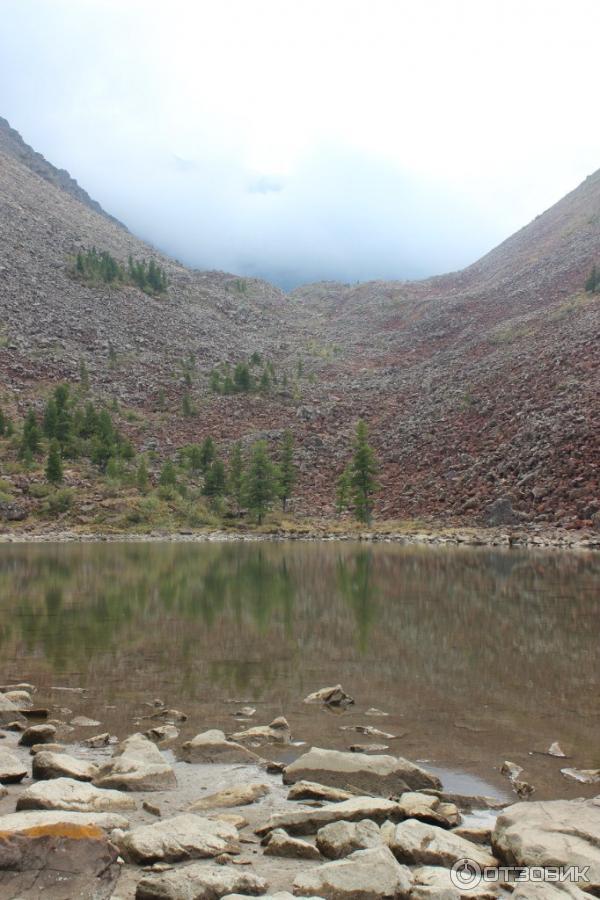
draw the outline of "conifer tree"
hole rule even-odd
[[[4,437],[6,433],[7,423],[7,419],[3,410],[0,407],[0,437]]]
[[[265,515],[277,494],[277,477],[276,469],[269,456],[266,442],[258,441],[252,448],[250,462],[245,483],[245,491],[247,506],[255,517],[259,525],[262,524]]]
[[[149,486],[149,477],[145,459],[142,457],[139,463],[136,474],[136,484],[137,488],[140,493],[146,493]]]
[[[79,369],[79,377],[80,391],[84,394],[88,392],[90,386],[89,373],[85,361],[81,358]]]
[[[46,477],[49,483],[57,485],[63,482],[63,470],[60,446],[58,441],[55,437],[50,444],[46,467]]]
[[[171,460],[166,460],[161,470],[159,478],[159,486],[170,488],[176,486],[177,480],[175,468]]]
[[[38,452],[41,438],[41,432],[33,409],[29,409],[24,423],[21,447],[21,457],[27,460],[32,459],[34,455]]]
[[[226,485],[225,468],[221,459],[216,457],[206,472],[203,490],[205,496],[215,499],[224,495]]]
[[[229,462],[227,485],[228,493],[235,506],[236,513],[239,515],[243,498],[244,470],[241,447],[241,443],[238,440],[233,446]]]
[[[182,410],[183,416],[187,418],[192,417],[194,412],[192,403],[190,397],[189,393],[187,391],[183,394],[182,401]]]
[[[591,293],[597,291],[600,286],[600,274],[598,273],[597,266],[594,264],[591,271],[585,284],[585,290]]]
[[[202,443],[200,450],[200,465],[201,471],[206,472],[214,460],[216,455],[216,449],[212,437],[207,436]]]
[[[51,438],[56,437],[56,433],[58,418],[58,412],[56,402],[53,396],[48,401],[44,410],[43,425],[43,430],[46,437]]]
[[[279,467],[279,489],[282,502],[283,511],[286,511],[287,502],[291,496],[296,482],[297,472],[293,457],[294,451],[294,440],[291,431],[287,430],[284,435]]]
[[[363,420],[359,420],[353,445],[353,455],[350,473],[350,481],[356,517],[362,522],[370,523],[373,505],[372,496],[376,488],[376,477],[377,467],[373,448],[369,445],[367,427]]]

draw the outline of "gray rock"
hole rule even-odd
[[[354,699],[345,692],[340,684],[332,687],[327,687],[320,689],[315,692],[308,695],[303,702],[307,704],[323,704],[331,706],[346,706],[354,704]]]
[[[15,705],[17,709],[23,711],[30,710],[33,706],[33,701],[29,691],[20,689],[8,691],[4,695],[4,697]]]
[[[239,742],[252,741],[278,743],[289,743],[291,739],[291,733],[289,724],[284,717],[278,717],[268,725],[264,726],[254,726],[243,731],[237,732],[231,735],[231,740]]]
[[[99,789],[90,784],[68,778],[61,777],[47,781],[40,781],[27,788],[17,799],[17,810],[43,809],[50,810],[60,810],[78,812],[105,812],[131,810],[136,808],[136,802],[129,795],[113,790]]]
[[[389,819],[398,821],[403,816],[397,803],[382,798],[362,797],[358,796],[349,800],[313,808],[287,811],[273,815],[265,824],[256,829],[256,834],[263,835],[277,828],[282,828],[292,834],[309,834],[316,833],[318,829],[333,822],[346,821],[350,822],[368,819],[378,822],[382,822]]]
[[[457,807],[453,804],[441,801],[438,796],[416,792],[407,792],[402,794],[398,802],[403,812],[405,818],[413,818],[427,823],[434,824],[447,828],[453,827],[461,820]]]
[[[330,859],[339,859],[361,849],[368,849],[377,847],[383,844],[380,830],[376,823],[368,819],[356,822],[340,821],[325,826],[317,831],[316,844],[322,855]]]
[[[491,883],[481,883],[477,886],[461,891],[452,883],[449,869],[436,866],[423,866],[411,870],[413,884],[410,895],[411,900],[495,900],[500,894],[498,886]]]
[[[356,794],[352,792],[334,788],[314,782],[306,781],[297,781],[290,789],[286,798],[291,801],[308,800],[317,800],[325,802],[341,802],[345,800],[352,799]]]
[[[33,758],[32,770],[33,778],[41,780],[64,777],[84,781],[92,781],[98,772],[98,767],[93,763],[75,758],[67,754],[45,750],[35,754]]]
[[[488,505],[484,512],[483,521],[486,526],[490,526],[513,525],[518,523],[521,518],[513,509],[510,498],[499,498]]]
[[[155,744],[142,734],[137,733],[124,740],[115,750],[112,759],[100,768],[94,783],[99,787],[112,788],[131,791],[153,791],[164,790],[176,787],[177,782],[173,769],[167,762]]]
[[[507,865],[538,866],[589,866],[588,881],[585,885],[585,890],[594,893],[600,892],[600,797],[588,800],[580,799],[569,801],[564,800],[541,802],[517,803],[504,810],[497,820],[492,837],[492,849]]]
[[[312,844],[306,841],[289,836],[283,829],[275,829],[268,836],[264,853],[270,856],[298,858],[301,859],[321,859],[321,855],[316,847]]]
[[[125,834],[118,842],[120,850],[125,858],[137,863],[149,863],[158,861],[173,862],[186,859],[215,857],[223,853],[239,853],[238,830],[230,824],[187,813],[137,828]]]
[[[411,883],[411,877],[408,869],[398,863],[387,847],[382,846],[374,849],[359,850],[343,859],[328,863],[297,875],[293,884],[294,894],[314,894],[327,900],[379,900],[383,897],[407,897]]]
[[[56,727],[48,723],[33,725],[27,728],[22,734],[18,744],[30,747],[39,744],[44,744],[53,742],[56,735]]]
[[[3,748],[0,748],[0,783],[16,783],[21,781],[28,773],[27,767],[20,761],[18,757]]]
[[[18,708],[12,701],[8,699],[4,693],[0,693],[0,725],[5,725],[14,722],[24,722],[25,720]]]
[[[263,895],[267,888],[267,882],[252,873],[217,865],[193,864],[157,875],[149,875],[141,879],[136,888],[136,900],[215,900],[229,894],[239,892],[245,895]]]
[[[357,790],[386,796],[426,788],[442,788],[438,778],[410,761],[386,755],[369,755],[317,748],[313,748],[286,767],[283,774],[284,783],[291,784],[300,780],[308,780],[344,789]]]
[[[497,865],[497,860],[483,848],[437,826],[424,823],[414,819],[408,819],[397,826],[389,841],[389,845],[395,856],[402,862],[414,865],[444,866],[449,868],[460,859],[467,858],[472,860],[483,867]]]
[[[196,801],[188,807],[188,811],[193,812],[210,809],[221,808],[230,808],[252,804],[257,800],[267,795],[269,791],[268,785],[259,783],[252,783],[244,785],[236,785],[221,791],[217,793],[206,796]]]
[[[86,813],[67,811],[27,811],[8,814],[0,817],[0,832],[9,835],[30,831],[32,829],[56,829],[61,826],[92,827],[96,827],[108,832],[116,828],[124,829],[129,827],[129,821],[121,815],[110,813]]]
[[[228,740],[223,732],[217,729],[213,729],[197,735],[190,741],[183,744],[183,749],[186,759],[192,763],[199,762],[240,763],[257,762],[261,760],[258,756],[238,743]]]

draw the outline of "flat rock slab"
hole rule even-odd
[[[236,893],[255,895],[264,894],[268,886],[265,880],[251,873],[223,866],[199,864],[192,864],[162,874],[145,876],[138,884],[136,891],[136,900],[216,900],[228,894]]]
[[[460,820],[460,814],[456,805],[442,801],[435,795],[413,792],[407,792],[402,794],[398,801],[405,818],[414,818],[427,823],[438,825],[445,828],[454,827]]]
[[[269,856],[284,857],[303,859],[321,859],[321,855],[318,849],[312,844],[306,841],[289,836],[283,829],[277,829],[269,834],[264,853]]]
[[[314,808],[279,813],[274,815],[263,825],[256,829],[256,834],[263,835],[277,828],[281,828],[292,834],[312,834],[331,822],[344,821],[350,822],[368,819],[378,822],[382,822],[388,819],[397,821],[402,815],[396,802],[388,800],[369,797],[356,797],[350,800]]]
[[[374,849],[359,850],[344,859],[328,863],[297,875],[293,884],[294,893],[307,895],[314,894],[327,900],[379,900],[383,897],[407,897],[410,889],[411,877],[408,869],[398,863],[386,846]]]
[[[91,784],[67,778],[58,778],[47,781],[40,781],[27,788],[19,797],[17,801],[17,810],[29,810],[34,809],[59,810],[77,812],[117,812],[135,809],[137,805],[134,799],[128,795],[114,790],[96,788]]]
[[[507,865],[538,866],[589,866],[587,883],[581,885],[585,890],[595,894],[600,893],[600,796],[589,800],[556,801],[517,803],[509,807],[498,817],[492,837],[492,849]]]
[[[301,780],[293,784],[288,792],[287,799],[292,801],[307,800],[316,800],[326,802],[341,802],[345,800],[351,799],[357,794],[354,792],[346,791],[328,786],[319,784],[315,782]]]
[[[223,763],[255,763],[263,761],[258,756],[235,741],[228,740],[223,732],[217,729],[213,729],[197,735],[190,741],[183,744],[183,751],[186,759],[193,763],[210,763],[214,762]]]
[[[42,780],[65,777],[86,782],[92,781],[98,772],[98,767],[93,763],[75,758],[67,754],[44,750],[35,754],[33,758],[32,771],[33,778]]]
[[[112,895],[121,869],[117,863],[118,851],[97,825],[71,825],[67,826],[54,826],[4,835],[0,841],[0,897],[7,898],[57,900],[108,900]]]
[[[122,854],[128,859],[136,863],[173,862],[186,859],[215,857],[223,853],[239,853],[238,832],[234,825],[188,813],[134,829],[123,836],[118,842]]]
[[[0,783],[4,784],[17,783],[21,781],[28,773],[27,767],[23,764],[19,758],[4,748],[0,748]]]
[[[129,828],[129,821],[123,816],[113,813],[83,813],[64,811],[27,811],[9,814],[0,817],[0,835],[6,837],[10,835],[28,832],[32,830],[37,832],[44,831],[51,833],[69,833],[70,829],[97,827],[106,832],[116,828],[123,829]]]
[[[340,821],[325,826],[317,831],[316,844],[321,854],[329,859],[339,859],[349,855],[357,850],[374,848],[382,845],[383,841],[380,829],[374,821],[367,819],[356,822]]]
[[[441,789],[441,783],[438,778],[410,761],[386,755],[369,755],[317,748],[313,748],[286,767],[283,774],[283,782],[288,785],[301,780],[313,781],[326,785],[354,791],[360,790],[369,793],[382,795],[399,794],[408,791],[417,791],[424,788]]]
[[[451,868],[456,861],[465,858],[472,860],[482,867],[498,865],[497,860],[483,848],[437,826],[424,823],[414,819],[409,819],[396,826],[389,838],[389,845],[395,856],[402,862],[415,865],[441,866]]]
[[[496,900],[500,895],[500,890],[497,885],[489,883],[481,883],[477,886],[460,891],[451,880],[450,870],[444,867],[432,866],[424,866],[411,870],[413,884],[410,895],[411,900],[460,900]]]
[[[209,795],[202,798],[190,805],[188,811],[192,812],[218,808],[229,808],[242,806],[251,804],[265,796],[269,793],[269,785],[258,783],[251,783],[244,785],[237,785],[214,794]]]
[[[155,744],[141,733],[130,736],[116,747],[112,759],[101,767],[94,781],[97,787],[131,791],[154,791],[167,790],[177,786],[175,773]]]

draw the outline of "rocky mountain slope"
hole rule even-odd
[[[148,247],[96,207],[74,181],[36,156],[0,119],[0,404],[21,414],[31,401],[40,406],[50,386],[64,379],[76,381],[82,360],[88,368],[94,394],[119,404],[124,427],[138,448],[155,447],[164,456],[211,433],[226,448],[232,440],[277,439],[288,426],[295,432],[300,477],[293,509],[298,515],[333,513],[333,484],[346,459],[355,423],[359,415],[367,419],[381,465],[378,515],[389,518],[422,518],[466,522],[491,518],[577,526],[597,523],[600,510],[600,294],[586,294],[582,287],[593,262],[600,262],[600,173],[596,173],[562,201],[465,271],[416,283],[376,282],[351,286],[328,283],[304,286],[287,295],[263,281],[217,272],[194,272]],[[92,245],[125,261],[129,255],[156,259],[167,271],[170,286],[165,297],[151,297],[133,286],[82,285],[70,273],[76,251]],[[245,360],[255,351],[274,365],[278,382],[266,393],[220,395],[210,391],[209,374],[215,365]],[[196,411],[193,417],[181,416],[182,394],[189,390]]]

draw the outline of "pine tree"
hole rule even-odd
[[[594,264],[591,271],[585,284],[585,290],[591,293],[597,291],[600,286],[600,275],[597,270],[597,266]]]
[[[27,414],[24,425],[21,446],[21,457],[25,459],[31,459],[39,450],[41,435],[40,429],[38,425],[34,410],[30,409]]]
[[[216,449],[212,437],[207,436],[202,443],[200,450],[200,467],[202,472],[206,472],[214,460],[216,455]]]
[[[63,482],[63,470],[60,446],[58,441],[55,437],[50,444],[46,467],[46,477],[49,483],[57,485]]]
[[[297,473],[293,458],[294,450],[294,440],[291,431],[287,430],[284,435],[279,467],[279,487],[283,510],[285,512],[288,501],[292,494],[295,483],[296,483]]]
[[[350,480],[356,516],[361,522],[370,523],[372,515],[372,496],[376,488],[376,473],[377,469],[374,451],[368,442],[368,434],[366,424],[363,420],[359,420],[353,445],[354,450],[350,474]]]
[[[71,438],[71,417],[69,411],[65,408],[61,408],[58,414],[55,431],[55,435],[59,442],[63,450],[69,445]]]
[[[43,424],[43,430],[46,437],[51,438],[56,437],[56,433],[58,418],[57,404],[53,397],[48,400],[44,411]]]
[[[233,379],[235,390],[241,392],[247,392],[251,390],[252,384],[252,377],[248,365],[243,363],[238,363],[235,368]]]
[[[90,385],[89,375],[87,367],[84,360],[81,358],[79,369],[79,377],[80,391],[84,394],[88,392]]]
[[[193,406],[189,394],[186,390],[183,395],[182,400],[182,413],[184,417],[188,418],[193,416],[194,412]]]
[[[265,368],[262,373],[260,381],[260,385],[259,385],[261,392],[266,393],[268,392],[271,385],[271,381],[268,370]]]
[[[214,499],[224,495],[226,485],[225,468],[221,459],[216,458],[212,463],[206,472],[203,490],[204,495]]]
[[[189,469],[196,474],[202,470],[202,448],[197,444],[191,444],[187,450],[187,458]]]
[[[159,478],[159,486],[168,488],[176,486],[177,482],[176,471],[174,466],[171,460],[166,460],[161,470]]]
[[[229,462],[227,485],[228,494],[235,505],[236,513],[239,514],[242,505],[244,477],[244,470],[241,447],[241,443],[238,441],[233,446]]]
[[[66,408],[68,403],[70,390],[69,385],[65,384],[56,385],[54,392],[54,397],[56,404],[57,410],[60,414],[60,411]]]
[[[146,493],[149,486],[149,477],[145,459],[142,457],[139,463],[136,474],[136,484],[137,488],[140,493]]]
[[[269,456],[266,442],[260,441],[253,445],[249,467],[245,481],[245,491],[247,506],[254,515],[259,525],[262,524],[265,515],[277,494],[277,486],[276,469]]]

